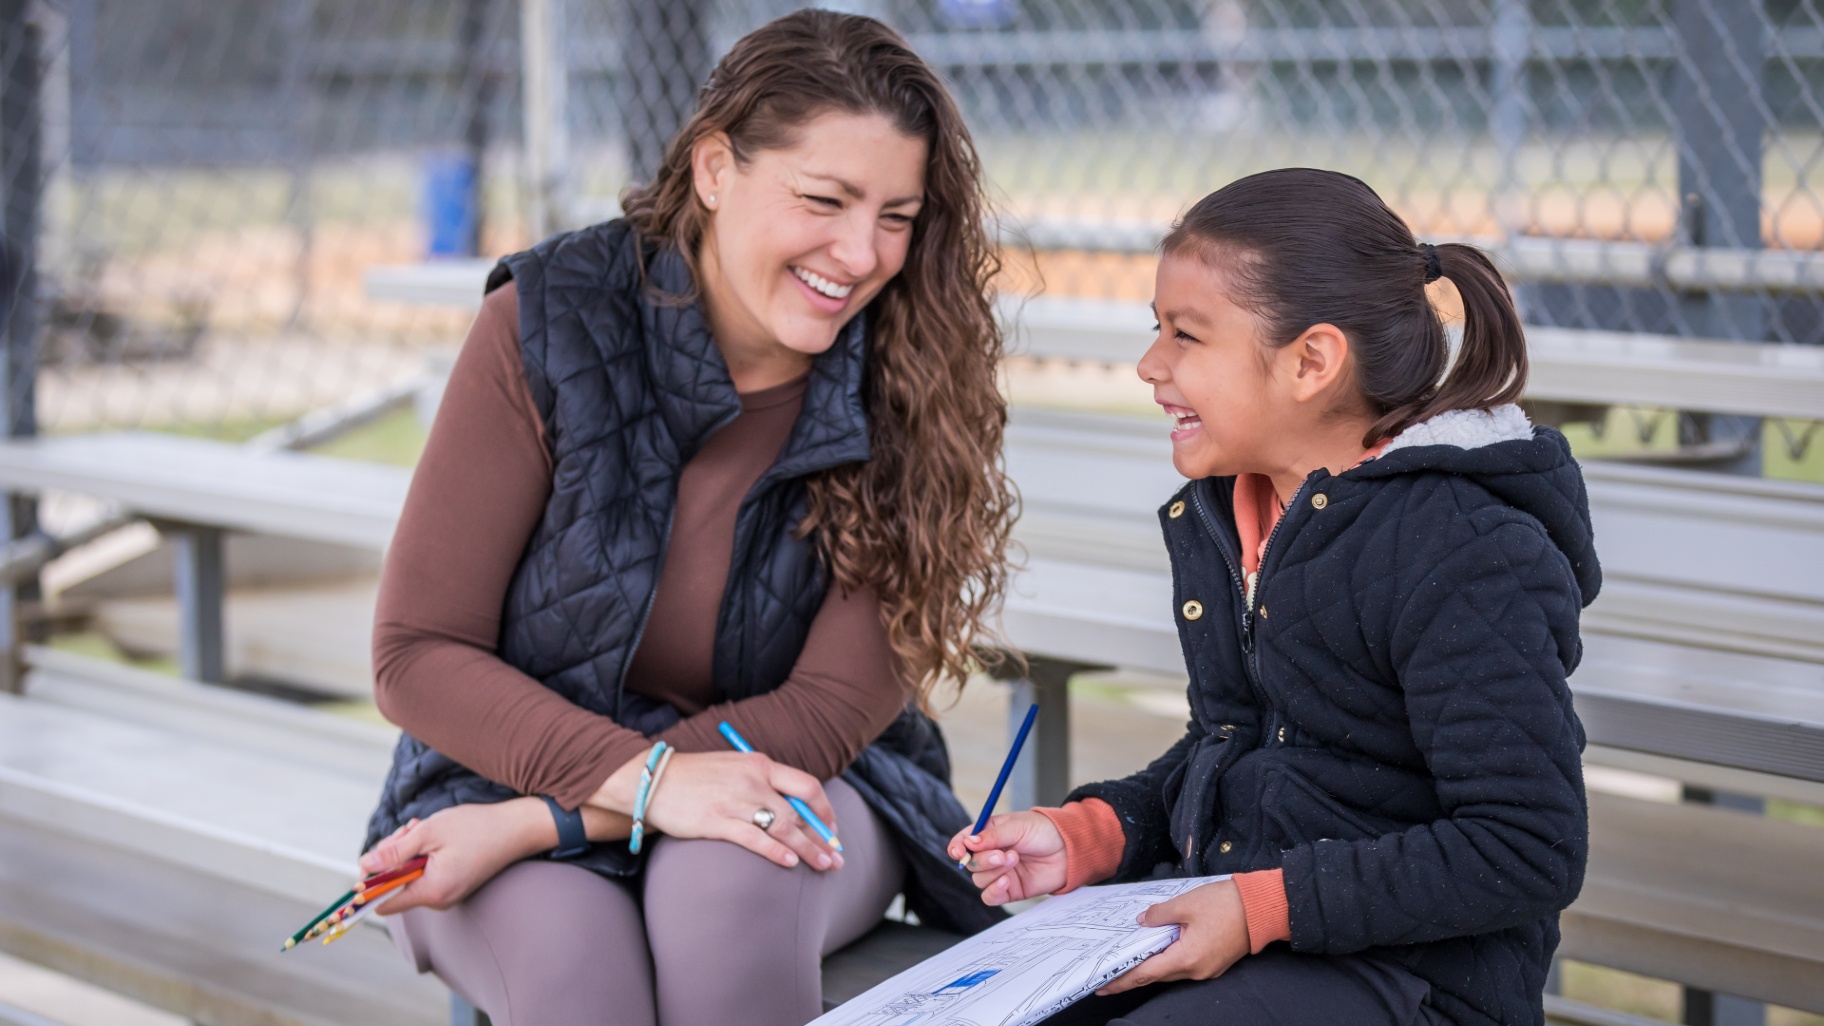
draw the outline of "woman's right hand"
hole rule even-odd
[[[735,843],[783,867],[792,868],[801,861],[819,871],[841,868],[843,856],[822,841],[785,800],[788,795],[803,800],[839,838],[840,832],[833,809],[819,781],[810,774],[776,762],[762,754],[730,752],[690,753],[675,752],[656,792],[650,797],[646,814],[647,827],[672,837],[718,839]],[[630,813],[646,756],[644,752],[611,775],[588,804]],[[775,815],[771,829],[763,831],[753,820],[759,809],[767,809]]]
[[[1061,833],[1049,818],[1037,812],[1026,811],[994,816],[979,834],[972,833],[972,827],[959,832],[948,845],[948,854],[960,862],[967,860],[967,867],[986,904],[993,906],[1055,892],[1067,883],[1066,851]]]

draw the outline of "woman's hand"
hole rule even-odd
[[[762,754],[730,752],[675,753],[656,792],[650,796],[646,816],[647,827],[673,837],[718,839],[735,843],[783,867],[792,868],[802,861],[816,870],[840,869],[843,857],[818,837],[785,800],[788,795],[803,800],[839,838],[840,832],[833,809],[819,781],[808,773],[777,763]],[[590,800],[591,805],[626,812],[631,811],[645,753],[617,769]],[[771,828],[763,831],[755,822],[755,813],[764,808],[774,814]]]
[[[393,915],[419,906],[444,910],[458,903],[510,864],[556,845],[556,828],[548,809],[539,798],[519,798],[496,804],[463,804],[444,809],[423,820],[411,820],[360,858],[361,871],[369,875],[394,869],[418,855],[429,856],[423,876],[392,893],[381,907],[380,914]]]
[[[1172,899],[1149,907],[1138,919],[1142,926],[1179,925],[1181,934],[1175,942],[1096,991],[1106,996],[1158,982],[1181,980],[1204,980],[1218,977],[1251,951],[1242,898],[1234,883],[1226,879],[1202,885]]]
[[[1047,816],[1029,811],[994,816],[979,836],[966,829],[954,836],[947,849],[951,857],[959,861],[968,860],[968,867],[985,903],[992,906],[1054,892],[1067,883],[1066,856],[1062,835]]]

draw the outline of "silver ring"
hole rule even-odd
[[[763,831],[768,831],[776,820],[776,814],[771,810],[763,807],[755,811],[752,818],[753,824]]]

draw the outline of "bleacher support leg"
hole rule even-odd
[[[1681,1022],[1687,1026],[1765,1026],[1767,1019],[1765,1004],[1745,998],[1685,986],[1682,990]],[[1734,794],[1685,785],[1682,797],[1687,802],[1730,808],[1757,815],[1765,813],[1765,800],[1757,796]]]
[[[40,29],[33,18],[29,0],[0,0],[0,155],[0,270],[0,433],[9,438],[31,437],[37,433],[35,389],[39,327],[37,249],[43,193]],[[24,585],[5,587],[0,596],[0,691],[17,693],[23,686],[22,644],[26,641],[21,607],[37,598],[36,578]],[[36,504],[33,498],[0,493],[0,542],[29,536],[36,528]]]
[[[1009,709],[1009,742],[1017,731],[1031,703],[1038,702],[1040,711],[1032,733],[1009,781],[1005,808],[1014,810],[1061,803],[1069,790],[1070,758],[1070,714],[1068,682],[1077,673],[1104,667],[1043,657],[1029,657],[1026,675],[1007,679],[1011,689]]]
[[[175,562],[176,597],[179,609],[179,663],[181,672],[186,678],[207,683],[224,683],[226,679],[225,665],[223,532],[219,529],[185,524],[171,532]]]

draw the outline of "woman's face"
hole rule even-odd
[[[699,258],[711,324],[730,364],[814,356],[830,348],[842,326],[871,301],[904,266],[912,235],[912,223],[923,202],[927,147],[923,140],[900,133],[885,117],[832,112],[800,125],[789,148],[757,152],[745,165],[735,160],[724,136],[700,141],[693,156],[694,188],[711,213]]]

